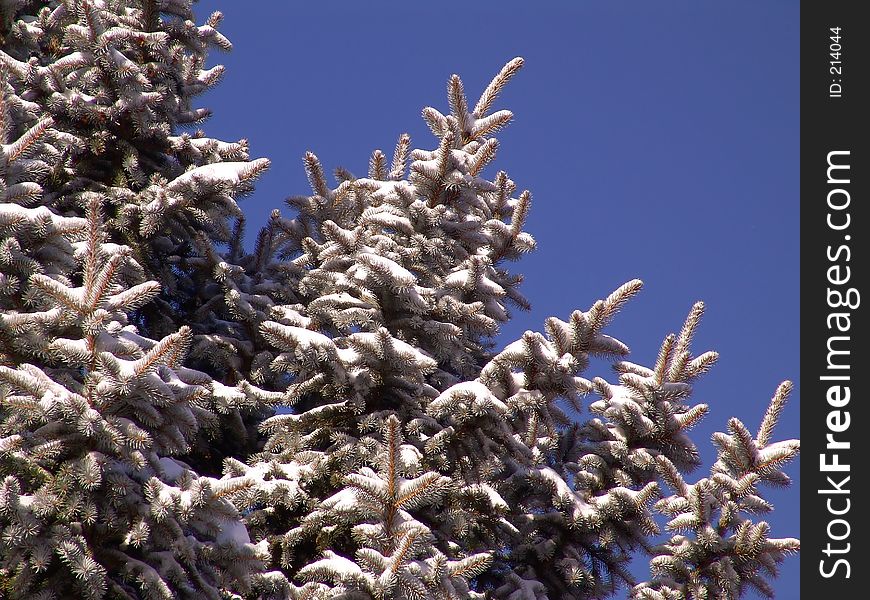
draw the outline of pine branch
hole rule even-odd
[[[518,72],[524,64],[524,59],[520,57],[516,57],[507,63],[493,79],[481,95],[474,109],[474,115],[478,118],[485,117],[498,96],[507,84]]]

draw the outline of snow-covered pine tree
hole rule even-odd
[[[228,485],[198,475],[217,472],[228,449],[245,453],[255,442],[243,420],[244,394],[182,364],[185,358],[229,383],[237,381],[248,333],[236,325],[236,339],[223,339],[230,324],[203,307],[219,288],[210,258],[219,242],[239,247],[239,210],[233,197],[245,192],[269,161],[248,161],[246,143],[229,144],[176,129],[208,114],[191,106],[192,99],[217,80],[222,68],[203,69],[207,48],[230,46],[216,30],[219,14],[198,28],[192,21],[191,2],[15,1],[0,2],[0,131],[2,135],[0,222],[0,474],[2,478],[0,576],[3,597],[37,598],[80,597],[216,598],[245,587],[259,560],[233,505],[226,500]],[[238,364],[220,358],[230,348]]]
[[[44,207],[30,209],[14,204],[0,204],[0,220],[20,243],[31,236],[52,238],[51,246],[68,251],[66,263],[78,264],[64,273],[32,273],[29,278],[31,294],[23,310],[5,310],[0,316],[0,338],[4,347],[25,347],[32,360],[0,368],[0,527],[0,567],[5,578],[4,597],[46,600],[65,597],[98,598],[221,598],[227,589],[246,590],[251,571],[257,571],[263,553],[251,544],[237,509],[224,498],[245,482],[222,482],[198,475],[184,463],[171,457],[187,454],[199,428],[216,417],[208,409],[210,397],[223,386],[202,373],[182,366],[192,336],[188,327],[157,341],[140,336],[127,316],[160,292],[156,282],[141,281],[143,268],[132,258],[131,248],[105,241],[99,194],[86,192],[87,218],[59,217]]]
[[[260,263],[293,292],[296,303],[275,307],[261,331],[281,351],[255,375],[254,384],[271,383],[279,393],[250,385],[245,388],[255,399],[292,404],[294,413],[274,416],[262,425],[270,435],[260,463],[249,467],[230,460],[229,477],[269,474],[260,494],[236,499],[251,510],[249,522],[254,530],[283,535],[276,551],[290,571],[316,559],[323,547],[353,546],[352,524],[317,502],[330,504],[348,476],[366,461],[378,463],[370,446],[386,419],[397,416],[421,450],[429,450],[428,463],[447,470],[468,469],[468,486],[457,476],[445,501],[452,518],[439,523],[443,508],[423,510],[418,516],[431,526],[436,546],[448,560],[466,559],[462,537],[497,539],[492,532],[477,531],[476,523],[491,519],[497,529],[501,520],[492,518],[487,488],[479,486],[475,471],[492,469],[490,464],[449,465],[448,453],[441,450],[444,426],[425,409],[446,388],[471,378],[482,366],[498,322],[507,320],[506,299],[524,307],[526,303],[516,290],[519,281],[498,266],[532,247],[533,240],[520,229],[530,201],[527,193],[513,200],[514,185],[503,172],[490,182],[478,175],[495,154],[496,141],[488,136],[511,119],[508,111],[489,112],[492,101],[523,61],[513,60],[492,83],[473,118],[463,107],[464,124],[428,108],[431,124],[444,136],[437,151],[410,151],[408,136],[400,137],[391,165],[379,150],[372,154],[369,177],[360,180],[340,171],[340,187],[329,189],[318,159],[310,154],[304,158],[315,196],[290,200],[301,214],[291,221],[274,214],[257,253],[274,260]],[[511,432],[495,417],[492,435],[510,445]],[[451,82],[454,103],[466,103],[459,78]]]
[[[693,381],[715,362],[715,353],[692,354],[690,342],[703,308],[697,304],[679,334],[668,336],[653,368],[617,360],[618,384],[585,374],[591,356],[623,358],[629,349],[602,330],[641,284],[635,280],[565,321],[553,318],[496,354],[493,338],[513,307],[528,306],[506,264],[535,247],[522,228],[531,202],[503,172],[484,177],[499,144],[493,135],[511,119],[510,111],[492,109],[498,94],[523,64],[520,58],[507,64],[471,109],[458,76],[448,82],[449,115],[427,107],[423,115],[438,140],[436,149],[411,151],[409,136],[401,136],[391,161],[376,150],[366,178],[338,169],[338,186],[329,186],[317,156],[304,157],[314,195],[292,199],[294,219],[274,213],[250,254],[242,248],[243,218],[236,201],[269,162],[248,160],[247,146],[178,131],[208,114],[191,101],[220,78],[221,67],[205,68],[206,51],[231,45],[217,30],[219,13],[197,27],[188,0],[0,0],[0,69],[2,133],[0,227],[0,584],[8,597],[252,598],[603,598],[631,579],[625,566],[634,550],[653,550],[653,579],[632,589],[638,599],[737,598],[748,586],[767,591],[764,578],[798,541],[769,539],[767,525],[745,516],[770,509],[756,486],[788,481],[777,468],[798,452],[797,441],[771,443],[771,432],[788,390],[780,388],[755,439],[737,419],[714,440],[721,454],[710,477],[688,485],[683,477],[698,463],[697,450],[686,432],[707,410],[690,402]],[[676,536],[653,548],[653,507],[668,516]],[[674,493],[652,507],[662,480]],[[265,437],[259,448],[251,431],[257,423]],[[599,396],[585,415],[582,397]],[[210,479],[223,461],[224,479]],[[268,419],[263,404],[281,409]]]
[[[92,191],[104,197],[105,229],[112,241],[129,247],[146,278],[159,282],[159,295],[130,315],[144,335],[160,338],[188,325],[192,332],[191,363],[232,387],[248,373],[258,326],[245,324],[235,296],[222,296],[220,281],[240,255],[243,214],[234,199],[252,190],[252,182],[269,164],[267,159],[249,160],[247,141],[229,143],[207,137],[204,132],[179,130],[208,116],[208,109],[194,108],[192,102],[221,78],[223,66],[205,67],[210,48],[229,49],[232,44],[216,30],[222,15],[214,12],[202,26],[193,22],[192,0],[84,0],[42,1],[3,0],[0,12],[0,62],[15,105],[15,134],[37,125],[47,127],[53,154],[43,155],[39,170],[43,195],[26,199],[64,215],[82,215],[80,195]],[[201,439],[189,459],[202,471],[219,474],[223,455],[251,453],[256,443],[254,423],[261,417],[255,407],[238,405],[246,396],[235,393],[218,399],[213,409],[222,414],[213,431],[201,430]],[[28,277],[18,277],[20,295],[27,296]]]
[[[716,353],[693,354],[690,344],[704,307],[696,304],[679,334],[668,336],[652,369],[618,359],[619,383],[583,376],[592,356],[624,358],[629,348],[602,331],[622,305],[640,290],[640,281],[629,282],[586,311],[575,311],[567,321],[548,319],[544,334],[529,332],[497,354],[491,351],[498,326],[509,318],[508,305],[527,306],[517,289],[522,277],[510,273],[505,265],[535,247],[533,238],[522,230],[531,200],[502,172],[487,180],[482,171],[494,160],[498,143],[492,135],[511,120],[510,111],[491,111],[497,95],[523,62],[509,61],[471,109],[457,75],[448,82],[449,115],[427,107],[422,114],[439,141],[435,150],[410,150],[410,138],[401,135],[390,163],[380,150],[373,153],[367,178],[337,169],[338,187],[328,185],[320,160],[309,152],[304,161],[314,195],[289,200],[299,215],[288,220],[276,212],[258,240],[255,274],[281,283],[287,303],[274,306],[260,330],[275,350],[258,358],[250,381],[240,386],[255,401],[271,402],[281,410],[261,425],[268,438],[263,451],[248,462],[227,460],[227,481],[256,481],[233,498],[246,512],[252,537],[270,543],[274,569],[260,578],[260,598],[471,598],[483,593],[512,600],[603,598],[633,581],[626,564],[659,531],[651,506],[660,493],[659,480],[674,485],[700,463],[697,448],[686,432],[708,411],[705,405],[691,403],[692,383],[715,363]],[[654,582],[635,588],[639,598],[737,598],[748,586],[766,590],[761,573],[772,574],[785,553],[797,549],[797,541],[768,539],[765,523],[754,525],[739,513],[764,507],[753,478],[723,457],[711,478],[695,484],[714,505],[694,504],[699,513],[672,521],[670,528],[694,528],[695,540],[676,538],[656,551]],[[788,479],[775,469],[797,453],[798,443],[777,444],[754,465],[781,484]],[[756,457],[770,441],[768,427],[758,440],[716,438],[726,456],[739,443],[745,455]],[[665,514],[689,510],[678,484],[677,497],[656,505]],[[723,512],[714,541],[709,535],[710,510]],[[593,417],[585,416],[582,396],[599,395],[588,407]]]
[[[745,590],[751,588],[771,598],[774,591],[763,575],[773,575],[786,554],[799,550],[799,540],[790,538],[778,539],[769,537],[770,527],[765,521],[753,522],[749,515],[770,512],[774,507],[759,495],[757,484],[789,485],[789,478],[779,469],[799,452],[798,440],[772,442],[772,433],[792,387],[790,381],[780,385],[771,401],[757,434],[753,436],[739,419],[733,418],[728,423],[729,434],[717,433],[712,437],[719,456],[710,476],[690,485],[685,482],[679,470],[663,456],[656,457],[662,478],[675,493],[659,501],[656,509],[669,518],[666,529],[679,532],[690,531],[692,536],[675,534],[663,545],[654,548],[651,563],[654,580],[634,587],[633,598],[645,600],[663,600],[689,598],[727,599],[740,597]]]

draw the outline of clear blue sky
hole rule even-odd
[[[613,323],[610,332],[630,345],[634,362],[652,363],[663,336],[679,327],[694,300],[704,300],[708,310],[696,341],[696,350],[716,349],[721,355],[719,365],[696,386],[696,399],[711,405],[711,413],[696,432],[708,466],[714,454],[708,438],[734,414],[755,431],[775,386],[783,379],[799,380],[799,3],[793,0],[527,3],[486,1],[466,3],[296,2],[202,0],[198,20],[217,8],[226,14],[221,30],[236,45],[232,53],[212,57],[229,68],[223,83],[201,101],[215,112],[204,128],[210,136],[231,140],[249,138],[253,157],[267,156],[273,165],[252,196],[243,200],[251,238],[273,208],[282,207],[285,196],[310,193],[300,160],[305,150],[315,151],[329,171],[340,165],[363,175],[374,147],[391,153],[398,134],[408,131],[416,147],[432,148],[434,140],[419,115],[426,104],[446,111],[445,83],[451,73],[460,73],[472,101],[507,59],[524,55],[527,64],[497,103],[515,112],[515,122],[501,134],[498,167],[534,194],[528,226],[540,248],[514,267],[527,275],[523,290],[534,306],[531,313],[518,313],[501,338],[506,344],[527,329],[540,329],[546,316],[567,317],[633,277],[644,279],[645,289]],[[786,469],[796,480],[791,490],[768,492],[777,509],[770,518],[775,535],[799,537],[798,463]],[[776,585],[778,600],[799,599],[798,557],[786,561]],[[778,428],[779,439],[799,436],[799,384]]]

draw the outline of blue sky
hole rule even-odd
[[[460,74],[472,101],[506,60],[521,54],[527,65],[497,102],[515,113],[515,122],[499,135],[501,144],[496,166],[534,194],[527,228],[537,239],[539,249],[514,267],[527,275],[523,290],[534,306],[502,330],[505,345],[527,329],[540,330],[546,316],[567,317],[574,308],[585,308],[631,278],[643,278],[646,289],[615,320],[609,331],[632,347],[632,361],[650,364],[665,334],[678,329],[694,300],[704,300],[708,310],[696,339],[697,352],[713,348],[721,354],[719,365],[696,386],[695,398],[712,406],[710,414],[695,431],[708,466],[714,455],[708,437],[737,415],[754,431],[777,384],[785,378],[799,383],[799,2],[791,0],[748,1],[572,2],[531,3],[483,1],[471,5],[370,2],[290,2],[207,0],[199,2],[199,21],[218,8],[226,15],[221,30],[236,45],[232,53],[212,57],[229,68],[223,83],[201,100],[215,114],[203,127],[210,136],[231,140],[248,138],[254,157],[267,156],[273,165],[252,196],[243,200],[251,238],[273,208],[283,208],[285,196],[309,193],[301,158],[306,149],[315,151],[329,171],[340,165],[362,175],[374,147],[390,153],[400,132],[410,132],[415,147],[432,148],[434,139],[419,116],[424,105],[446,110],[445,84],[451,72]],[[769,517],[775,535],[799,537],[798,465],[786,469],[796,480],[792,489],[767,493],[777,510]],[[798,557],[786,561],[776,587],[778,599],[799,599]],[[779,439],[799,437],[799,390],[798,384],[778,429]]]

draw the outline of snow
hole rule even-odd
[[[275,498],[283,498],[283,502],[291,502],[298,498],[303,492],[301,487],[303,480],[311,475],[315,471],[315,466],[310,464],[300,464],[294,461],[289,463],[280,463],[276,461],[258,463],[252,467],[238,461],[231,470],[233,474],[225,476],[222,480],[233,479],[234,475],[249,479],[255,483],[259,495],[270,501]]]
[[[233,187],[250,178],[250,174],[257,172],[263,158],[257,161],[245,162],[224,162],[210,164],[198,167],[184,173],[168,184],[167,189],[172,192],[182,192],[187,188],[202,184],[207,184],[215,186],[226,185]]]
[[[509,511],[509,506],[500,494],[491,485],[483,483],[485,484],[477,484],[471,487],[475,490],[481,490],[486,494],[492,507],[497,510],[502,511]]]
[[[2,64],[6,67],[20,79],[25,79],[29,66],[27,63],[17,60],[5,52],[0,52],[0,64]],[[46,67],[42,67],[42,69],[47,69]]]
[[[158,460],[158,464],[164,475],[164,481],[173,482],[177,480],[183,473],[187,466],[171,458],[163,457]]]
[[[417,160],[412,163],[411,168],[412,172],[418,172],[422,174],[426,177],[433,180],[438,178],[440,174],[439,161],[436,159],[430,159],[428,160]]]
[[[783,441],[775,442],[768,445],[759,452],[755,458],[758,468],[763,469],[771,464],[775,464],[797,454],[799,447],[799,442],[796,440],[785,440]]]
[[[322,570],[335,574],[339,580],[343,580],[354,579],[362,575],[360,567],[354,562],[327,549],[324,553],[325,558],[315,562],[307,566],[302,570],[311,570],[315,569]]]
[[[247,530],[244,524],[240,521],[232,520],[234,521],[225,521],[221,524],[220,529],[215,539],[216,543],[220,545],[239,545],[250,544],[250,538]]]
[[[553,349],[553,345],[545,340],[541,334],[528,332],[523,336],[525,337],[511,343],[503,349],[496,358],[508,361],[514,364],[525,364],[529,343],[524,339],[527,335],[531,334],[532,339],[538,343],[534,353],[539,355],[545,360],[555,362],[560,358]]]
[[[272,321],[267,321],[260,327],[268,340],[279,348],[286,350],[294,350],[306,354],[313,351],[322,354],[330,354],[335,348],[333,341],[327,336],[315,331],[299,327],[283,325]]]
[[[337,349],[337,355],[339,360],[342,364],[347,365],[354,365],[359,363],[361,357],[359,353],[355,350],[350,348],[344,348],[340,349]]]
[[[483,407],[492,409],[499,414],[505,414],[508,410],[507,406],[493,394],[489,388],[479,381],[471,381],[455,384],[430,403],[429,408],[432,414],[439,415],[450,411],[454,408],[457,401],[464,401],[479,405]]]
[[[321,502],[321,508],[330,509],[339,512],[349,512],[355,510],[358,505],[358,498],[356,490],[352,488],[345,488]]]
[[[387,494],[388,487],[388,483],[378,475],[375,471],[368,467],[363,467],[356,473],[351,473],[345,476],[346,481],[358,491],[354,494],[356,498],[361,493],[371,495],[372,497],[379,498]],[[340,495],[335,494],[332,498]]]
[[[505,295],[505,291],[503,287],[490,279],[486,275],[482,275],[477,283],[477,289],[485,294],[500,297]]]
[[[199,152],[213,150],[220,156],[224,156],[242,151],[243,147],[237,143],[223,141],[212,138],[204,137],[201,138],[191,137],[189,135],[171,136],[167,138],[174,148],[180,149],[185,148],[188,144]]]
[[[52,95],[52,100],[63,98],[71,105],[96,105],[97,98],[96,97],[80,91],[68,88],[63,93],[55,92]]]
[[[509,581],[497,589],[497,593],[503,594],[513,590],[507,598],[507,600],[536,600],[539,598],[546,598],[546,588],[543,584],[536,580],[529,580],[521,578],[514,572],[508,574]]]
[[[629,361],[622,360],[613,366],[619,371],[632,373],[645,378],[651,378],[655,376],[655,372],[652,370],[642,365]]]
[[[244,402],[246,398],[245,394],[237,388],[228,386],[217,381],[212,381],[211,384],[212,396],[222,401],[223,405],[228,406],[237,406]]]
[[[610,385],[609,389],[612,395],[608,400],[609,406],[619,409],[623,408],[626,403],[629,402],[636,403],[632,397],[631,392],[627,387],[620,385]]]
[[[18,204],[6,203],[0,203],[0,224],[7,222],[14,223],[19,223],[23,222],[35,227],[37,227],[46,222],[50,222],[57,230],[64,231],[68,231],[85,228],[87,223],[85,219],[76,217],[66,217],[54,214],[45,206],[41,206],[34,208],[27,208]]]
[[[9,200],[14,200],[23,204],[38,199],[42,193],[42,187],[38,184],[33,182],[25,181],[7,186],[3,195],[4,199]]]
[[[410,220],[406,217],[398,213],[398,210],[387,205],[382,206],[364,211],[361,217],[361,222],[377,225],[382,227],[391,228],[398,232],[410,235],[414,234],[414,229],[411,224]]]
[[[57,404],[60,399],[55,393],[49,390],[47,391],[41,396],[39,401],[40,407],[46,414],[50,414],[50,412]]]
[[[285,424],[290,423],[297,424],[309,421],[324,413],[328,416],[329,412],[340,410],[347,406],[347,400],[329,404],[325,404],[311,408],[300,414],[277,414],[264,421],[264,427],[273,430]]]
[[[371,270],[381,277],[385,277],[392,288],[397,289],[403,289],[412,286],[416,281],[416,277],[409,271],[401,266],[391,259],[375,254],[363,252],[358,254],[357,258]]]
[[[569,500],[572,504],[574,519],[594,513],[596,509],[578,495],[556,471],[549,467],[539,467],[528,469],[529,476],[536,476],[545,481],[552,487],[554,497],[564,500]]]
[[[628,347],[622,342],[615,338],[605,334],[598,334],[594,336],[594,340],[591,346],[594,352],[605,352],[620,355],[626,355],[629,351]]]
[[[198,74],[197,79],[199,81],[206,84],[214,80],[219,77],[223,73],[225,68],[221,65],[217,65],[207,69],[201,69]]]
[[[666,394],[678,397],[686,396],[692,392],[692,385],[684,382],[664,382],[661,386],[662,391]]]
[[[119,71],[124,71],[133,72],[138,70],[136,64],[115,48],[109,47],[108,52],[109,56],[118,68]]]
[[[399,454],[400,460],[406,469],[411,470],[415,470],[419,467],[423,457],[419,450],[414,446],[407,444],[402,444],[399,448]]]
[[[346,292],[326,294],[319,297],[312,301],[312,306],[317,306],[323,304],[339,307],[343,309],[352,308],[372,308],[370,303],[355,297]]]
[[[417,314],[424,314],[429,307],[429,302],[425,301],[424,295],[431,295],[431,290],[420,286],[415,285],[402,291],[401,297],[408,309]]]
[[[471,285],[471,272],[467,269],[452,272],[444,281],[444,285],[447,287],[452,287],[464,289]]]
[[[389,336],[389,343],[393,352],[408,362],[413,364],[417,369],[426,370],[433,368],[437,366],[437,362],[429,356],[421,351],[417,348],[403,341]],[[386,330],[383,329],[378,332],[363,332],[355,333],[347,337],[348,343],[360,349],[374,349],[380,356],[381,341]]]
[[[485,304],[487,314],[493,318],[501,322],[507,322],[509,319],[509,315],[503,303],[493,299],[488,299]]]

